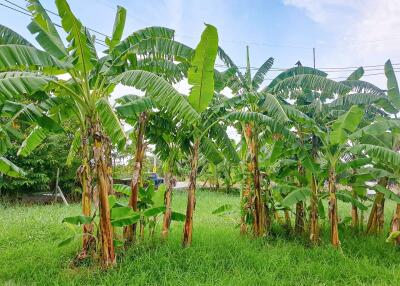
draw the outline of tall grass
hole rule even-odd
[[[70,267],[70,262],[79,248],[79,240],[63,248],[57,248],[57,243],[68,235],[68,229],[60,223],[63,217],[80,213],[80,205],[66,207],[61,205],[24,207],[20,206],[1,206],[0,211],[0,282],[11,285],[15,284],[26,285],[72,285],[76,284],[93,285],[319,285],[345,285],[397,285],[400,280],[400,252],[385,242],[384,235],[378,237],[356,236],[347,228],[341,229],[342,251],[336,251],[328,244],[328,236],[324,235],[321,247],[310,248],[302,239],[287,239],[282,236],[256,240],[241,237],[232,218],[213,215],[210,213],[219,206],[226,203],[238,204],[238,197],[219,193],[212,193],[199,191],[195,216],[193,247],[185,249],[181,248],[182,224],[173,222],[169,241],[162,243],[159,239],[149,240],[122,253],[120,249],[118,266],[105,272],[91,264],[77,268]],[[186,192],[175,192],[173,199],[174,210],[184,212],[186,200]],[[348,205],[340,204],[342,217],[351,212]],[[387,207],[387,223],[391,214],[393,205]]]

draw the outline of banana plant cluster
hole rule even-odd
[[[82,247],[76,258],[97,257],[104,268],[116,265],[116,247],[134,244],[144,239],[146,226],[153,237],[158,217],[162,216],[161,237],[167,239],[172,221],[184,221],[182,245],[187,248],[192,242],[198,173],[219,185],[218,174],[222,172],[226,188],[234,180],[240,183],[240,234],[261,237],[271,235],[274,223],[283,224],[288,233],[308,237],[312,244],[320,244],[320,219],[329,218],[331,244],[340,248],[339,226],[349,222],[357,233],[363,230],[363,214],[371,203],[371,210],[365,232],[380,233],[384,225],[384,203],[387,198],[398,203],[391,225],[391,233],[388,240],[400,244],[400,197],[389,189],[389,185],[398,181],[400,124],[396,116],[400,109],[400,92],[391,61],[386,62],[387,92],[361,79],[365,71],[359,67],[346,80],[338,82],[327,78],[327,74],[314,68],[299,66],[286,70],[267,84],[266,77],[275,60],[269,57],[252,76],[249,48],[247,48],[245,72],[238,67],[218,44],[218,32],[214,26],[206,24],[196,49],[174,40],[174,30],[162,27],[149,27],[133,32],[123,39],[126,14],[124,7],[118,7],[111,37],[106,38],[107,49],[99,53],[96,49],[96,39],[74,14],[66,0],[55,0],[62,26],[56,27],[39,0],[29,0],[27,7],[31,14],[31,22],[27,27],[41,47],[36,47],[11,29],[0,25],[0,173],[9,176],[23,176],[24,172],[4,156],[13,139],[23,141],[18,154],[26,157],[53,132],[64,132],[62,127],[65,120],[73,121],[77,125],[67,162],[78,156],[82,160],[77,175],[82,188],[82,214],[63,219],[75,233],[59,244],[65,245],[79,235],[82,239]],[[130,187],[113,183],[111,151],[124,149],[128,141],[134,142],[132,177]],[[173,211],[173,180],[179,161],[185,161],[190,167],[186,215]],[[165,181],[157,190],[143,178],[143,163],[150,145],[154,146],[154,152],[163,162]],[[118,84],[133,87],[145,95],[128,94],[119,97],[114,105],[110,105],[110,96]],[[351,218],[339,218],[338,200],[351,203]],[[189,94],[182,94],[174,88],[174,84],[186,79],[191,87]],[[236,145],[227,135],[228,126],[235,128],[241,137]],[[215,68],[217,57],[228,67],[224,72]],[[213,213],[232,212],[232,206],[224,205]],[[229,99],[220,93],[226,87],[235,95]],[[373,202],[367,195],[367,190],[373,188],[377,193]],[[124,125],[133,127],[129,135],[125,132]],[[81,225],[82,231],[78,233],[72,225]],[[62,29],[67,38],[62,38],[57,28]],[[21,126],[29,130],[29,134],[22,134]],[[294,207],[294,228],[291,214]]]

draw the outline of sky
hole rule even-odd
[[[205,23],[212,24],[218,28],[220,46],[227,52],[238,66],[245,66],[246,44],[250,49],[250,59],[252,67],[259,67],[268,57],[274,57],[275,61],[274,67],[285,68],[292,67],[299,59],[303,65],[313,66],[313,47],[316,51],[316,67],[328,72],[330,77],[339,80],[352,72],[350,69],[344,70],[332,69],[340,67],[353,67],[377,65],[381,66],[366,68],[366,75],[376,74],[363,78],[385,89],[386,82],[383,72],[383,64],[390,58],[400,72],[400,0],[265,0],[251,1],[229,0],[148,0],[129,1],[125,0],[69,0],[71,8],[86,26],[106,34],[111,34],[117,5],[123,6],[128,10],[125,32],[125,36],[136,30],[148,26],[166,26],[176,30],[176,39],[194,48],[200,38]],[[30,20],[29,17],[0,6],[0,23],[9,27],[34,42],[26,27]],[[54,0],[42,0],[45,8],[56,11]],[[25,6],[25,0],[11,0],[18,5]],[[274,78],[278,72],[269,72],[267,78]],[[177,87],[184,91],[189,87],[184,83]],[[0,0],[1,4],[12,5],[4,0]],[[52,16],[55,22],[59,23],[57,16]],[[118,89],[118,93],[123,93],[125,89]],[[99,51],[104,47],[98,46]],[[103,36],[97,35],[100,40]]]

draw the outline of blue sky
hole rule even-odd
[[[129,11],[124,35],[146,26],[157,25],[170,27],[176,29],[176,39],[191,46],[195,46],[206,23],[214,24],[218,29],[221,45],[238,65],[245,65],[245,46],[250,45],[251,65],[257,67],[270,56],[275,58],[275,67],[291,67],[299,60],[305,65],[312,65],[312,48],[316,47],[316,63],[319,68],[358,66],[363,65],[383,65],[387,58],[391,58],[393,63],[400,63],[400,0],[270,0],[266,1],[212,0],[156,0],[136,1],[114,0],[70,0],[69,2],[73,10],[86,26],[107,34],[111,33],[117,4],[123,6]],[[17,13],[0,6],[1,24],[8,26],[33,41],[26,27],[29,22],[29,17]],[[380,86],[385,87],[384,75],[364,77]],[[344,76],[351,72],[334,70],[330,73],[332,78]],[[41,1],[46,8],[56,10],[54,0]],[[382,73],[383,67],[375,67],[365,73],[369,74]],[[24,0],[11,0],[22,6],[26,6]],[[274,77],[277,73],[271,73],[266,77]],[[3,0],[0,3],[10,5]],[[60,21],[54,17],[55,23]]]

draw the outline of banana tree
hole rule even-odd
[[[68,97],[73,104],[76,116],[83,128],[77,135],[84,139],[89,135],[93,145],[93,156],[95,163],[97,187],[100,199],[100,248],[102,265],[106,267],[115,264],[115,257],[109,211],[108,196],[112,189],[110,177],[110,170],[107,162],[106,153],[108,142],[108,133],[114,144],[123,146],[125,138],[123,131],[107,100],[107,98],[113,87],[107,84],[108,80],[106,61],[98,59],[94,45],[93,40],[88,31],[74,15],[66,1],[62,0],[55,2],[62,22],[62,26],[67,35],[67,48],[64,44],[54,25],[39,1],[32,0],[28,6],[32,14],[32,21],[28,28],[35,36],[37,40],[45,52],[29,46],[19,45],[2,51],[3,57],[14,57],[16,67],[24,66],[40,72],[34,74],[42,81],[41,89],[52,91],[56,95],[61,94]],[[62,73],[68,75],[71,79],[63,80],[53,77],[49,79],[49,75]],[[77,137],[73,146],[79,146]],[[17,78],[18,81],[24,81],[23,76]],[[84,144],[88,140],[83,140]]]
[[[269,219],[269,214],[266,194],[261,189],[259,163],[258,153],[260,148],[259,137],[267,134],[280,133],[278,130],[282,129],[286,134],[290,134],[287,129],[283,127],[283,123],[290,121],[283,109],[282,104],[271,92],[259,89],[265,80],[265,76],[272,66],[274,59],[272,58],[267,59],[252,78],[250,66],[249,51],[247,47],[247,67],[244,75],[238,70],[236,65],[232,61],[221,49],[219,50],[220,58],[230,67],[235,69],[236,73],[228,82],[228,86],[237,96],[229,100],[226,104],[231,105],[234,111],[231,115],[227,115],[226,119],[241,122],[236,126],[244,139],[242,142],[246,149],[245,162],[247,178],[244,178],[244,187],[241,194],[242,202],[242,213],[241,234],[247,233],[247,222],[252,221],[253,234],[257,236],[261,236],[265,235],[270,226]],[[261,120],[266,129],[259,128],[257,120]],[[269,129],[275,129],[273,132]]]
[[[177,213],[172,211],[172,200],[173,182],[174,174],[176,174],[176,164],[180,158],[182,158],[190,153],[190,130],[185,130],[170,118],[166,113],[159,112],[151,117],[149,121],[150,123],[146,132],[150,143],[155,145],[154,153],[163,161],[163,165],[165,190],[164,202],[165,208],[163,219],[161,235],[163,239],[168,238],[171,221],[176,219]],[[177,215],[183,218],[183,222],[185,219],[185,215]]]
[[[168,235],[172,214],[172,187],[173,171],[180,150],[186,150],[185,145],[180,144],[179,142],[183,143],[181,139],[183,131],[178,128],[178,122],[174,122],[163,109],[159,110],[155,110],[155,104],[150,97],[142,97],[127,95],[117,100],[121,104],[116,107],[119,116],[134,126],[138,125],[136,142],[140,141],[146,144],[153,144],[155,147],[155,152],[165,163],[165,205],[166,209],[164,213],[162,231],[162,235],[165,239]],[[143,114],[146,114],[146,125],[143,127]],[[146,135],[146,142],[144,142],[144,132]],[[132,206],[132,195],[131,197],[131,208]],[[133,226],[128,226],[128,228],[133,228]],[[138,154],[137,149],[135,154]]]
[[[353,136],[357,138],[361,144],[353,148],[358,152],[363,152],[373,159],[374,165],[382,170],[386,171],[386,174],[379,179],[378,184],[374,187],[377,193],[369,217],[366,232],[369,233],[375,233],[383,231],[384,221],[384,205],[385,197],[396,201],[397,197],[388,190],[386,189],[389,179],[398,179],[398,170],[397,161],[400,157],[397,152],[399,147],[399,139],[400,122],[396,119],[391,119],[379,118],[370,125],[358,130]],[[396,224],[396,213],[395,215],[392,224]]]
[[[370,145],[377,144],[381,148],[388,148],[388,150],[397,151],[397,141],[396,123],[397,119],[386,121],[382,118],[378,118],[369,126],[364,127],[358,134],[367,133],[361,141],[363,143],[367,143]],[[387,81],[388,90],[387,95],[384,96],[377,102],[380,107],[387,112],[392,114],[396,117],[400,107],[400,95],[396,79],[391,62],[388,60],[385,64],[385,72],[388,82]],[[367,233],[374,233],[382,231],[384,222],[384,208],[385,194],[379,191],[376,197],[368,220],[367,229]],[[384,177],[379,180],[379,185],[382,186],[381,190],[385,188],[388,182],[388,177]],[[389,169],[393,173],[393,167],[387,162],[381,162],[380,165],[382,169]],[[382,116],[389,117],[384,112]],[[389,129],[391,133],[386,133]]]
[[[195,50],[194,55],[191,61],[191,65],[188,71],[188,82],[192,87],[188,97],[188,101],[195,111],[199,114],[205,111],[213,99],[214,91],[214,66],[217,54],[218,44],[218,36],[217,29],[213,26],[207,24],[205,29],[201,35],[201,39]],[[198,131],[194,130],[193,140],[191,150],[191,170],[189,178],[189,184],[187,205],[185,223],[183,233],[183,241],[182,243],[184,247],[190,246],[192,242],[193,221],[193,217],[195,206],[195,202],[196,180],[201,136]]]
[[[330,237],[332,245],[337,248],[340,246],[338,224],[338,211],[336,194],[337,172],[337,167],[339,166],[341,158],[348,152],[348,142],[350,134],[351,133],[355,132],[362,119],[364,113],[363,109],[357,106],[352,106],[349,110],[334,121],[330,125],[327,133],[322,133],[318,134],[323,146],[321,150],[323,154],[323,156],[327,163],[328,179],[328,188],[329,196],[328,211],[330,222],[330,228],[331,230]]]

